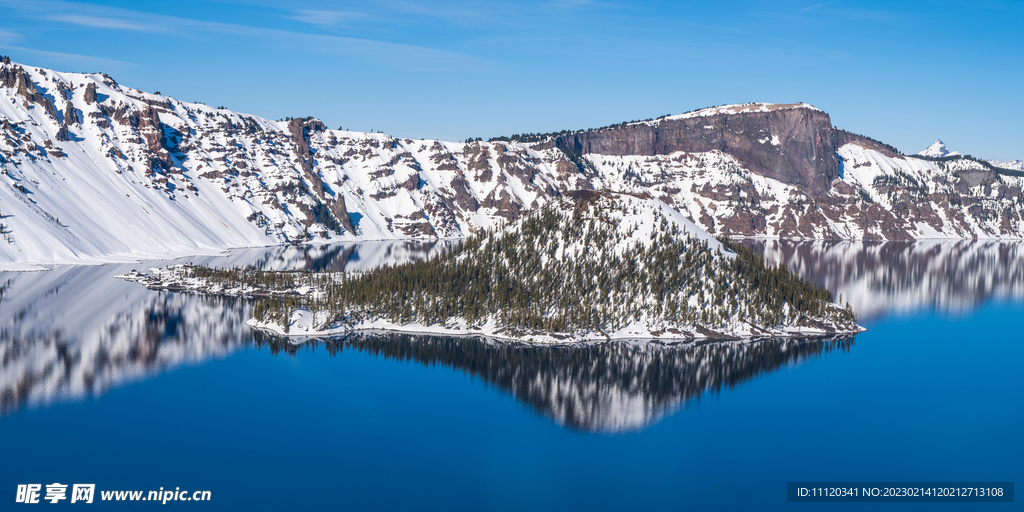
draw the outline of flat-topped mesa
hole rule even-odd
[[[836,136],[828,114],[812,106],[803,103],[789,104],[752,103],[708,108],[684,114],[664,117],[657,120],[619,125],[607,129],[583,131],[562,135],[535,145],[534,149],[567,148],[579,154],[596,154],[616,156],[633,155],[651,156],[668,154],[679,151],[688,152],[720,151],[736,158],[753,171],[785,183],[805,187],[813,192],[827,192],[832,181],[840,176],[840,168],[836,153]]]

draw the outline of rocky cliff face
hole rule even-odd
[[[595,154],[615,156],[643,156],[666,155],[678,152],[701,153],[716,151],[733,156],[747,168],[761,175],[818,193],[829,190],[831,181],[839,176],[839,163],[836,157],[836,136],[828,114],[804,104],[786,105],[757,104],[756,108],[735,112],[724,109],[708,109],[687,115],[671,116],[651,122],[632,123],[599,130],[562,135],[533,147],[540,149],[555,147],[568,147],[585,154]]]

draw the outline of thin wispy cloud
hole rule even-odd
[[[168,32],[167,28],[144,23],[140,23],[134,20],[109,17],[67,14],[57,14],[46,17],[50,20],[91,27],[149,32]]]
[[[801,9],[802,12],[810,11],[816,9],[823,7],[832,3],[834,2],[825,2],[823,3],[815,4]]]
[[[24,3],[11,0],[0,0],[0,4],[27,16],[85,27],[162,34],[185,38],[194,38],[205,34],[218,34],[252,38],[261,44],[293,45],[302,50],[367,59],[378,64],[413,71],[454,71],[475,69],[491,66],[487,60],[462,53],[422,46],[357,38],[317,34],[192,19],[75,2],[51,1]],[[336,15],[333,19],[340,20],[342,16]]]
[[[0,30],[0,44],[8,44],[16,42],[21,39],[21,35],[16,33],[4,30]]]
[[[0,44],[0,48],[10,51],[14,51],[21,55],[30,55],[45,59],[49,61],[69,66],[74,66],[79,70],[88,72],[93,71],[99,71],[110,72],[137,67],[137,64],[124,61],[70,53],[54,52],[35,49],[6,44]]]
[[[593,2],[590,0],[554,0],[550,2],[550,6],[551,5],[558,8],[569,9],[576,8],[592,4]]]
[[[324,27],[337,27],[346,25],[353,21],[364,20],[370,18],[369,14],[359,12],[345,11],[309,10],[299,10],[284,18]]]
[[[401,13],[443,20],[451,23],[465,25],[475,25],[481,23],[497,23],[517,17],[520,10],[513,5],[507,5],[497,2],[486,3],[464,2],[442,2],[430,4],[400,0],[384,0],[379,3],[381,7],[393,13]]]

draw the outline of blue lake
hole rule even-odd
[[[693,510],[896,509],[1011,510],[1015,504],[787,504],[786,481],[1024,481],[1024,335],[1024,244],[979,242],[895,244],[750,242],[756,249],[838,292],[854,306],[868,330],[852,339],[668,345],[639,342],[556,347],[535,347],[469,339],[373,334],[295,344],[248,330],[246,302],[148,290],[111,276],[167,262],[57,268],[48,272],[0,274],[0,496],[11,504],[18,483],[96,483],[98,496],[89,509],[147,510],[158,503],[99,503],[99,490],[210,489],[211,502],[170,502],[174,509],[259,510],[610,510],[664,508]],[[356,268],[420,257],[441,249],[432,244],[365,244],[357,246],[237,251],[227,258],[192,258],[217,265],[257,264],[266,268]]]

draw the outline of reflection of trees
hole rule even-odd
[[[276,353],[325,348],[334,356],[347,348],[400,361],[417,362],[426,366],[440,365],[462,370],[510,394],[536,412],[572,428],[590,431],[618,431],[642,428],[706,393],[717,393],[790,364],[838,350],[847,351],[853,346],[853,338],[837,338],[810,340],[774,339],[746,342],[667,344],[648,342],[616,342],[551,346],[517,344],[469,338],[412,335],[389,333],[355,333],[342,338],[309,341],[298,345],[272,334],[253,332],[255,343]]]
[[[932,309],[949,312],[966,311],[992,298],[1024,299],[1024,241],[926,241],[904,242],[742,240],[743,244],[764,255],[769,262],[783,262],[803,276],[832,291],[850,302],[861,320],[882,315],[894,310]]]

